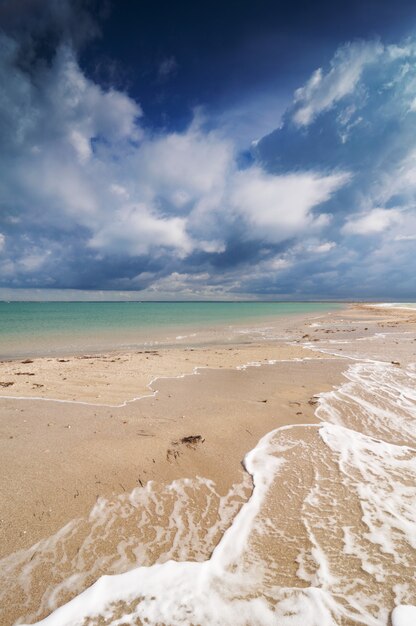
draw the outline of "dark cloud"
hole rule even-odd
[[[90,0],[3,0],[0,4],[0,29],[7,35],[19,42],[20,63],[26,66],[32,63],[37,63],[41,59],[51,59],[59,46],[64,42],[78,50],[100,34],[98,19],[104,17],[108,10],[108,4],[103,2]]]

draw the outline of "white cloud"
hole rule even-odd
[[[148,254],[151,250],[156,255],[158,247],[174,248],[181,258],[192,250],[192,243],[186,232],[186,221],[182,218],[175,217],[171,218],[160,218],[150,209],[142,204],[127,206],[115,212],[110,222],[105,221],[103,226],[97,230],[89,242],[90,247],[112,253],[136,256]]]
[[[288,268],[292,265],[292,261],[286,258],[282,257],[276,257],[270,260],[269,260],[263,264],[260,268],[261,270],[265,269],[267,271],[273,272],[273,273],[284,270]]]
[[[136,155],[136,161],[137,173],[143,185],[152,185],[157,189],[157,193],[162,194],[176,203],[180,195],[188,200],[193,199],[212,192],[223,185],[225,177],[234,166],[234,152],[232,144],[213,133],[205,133],[194,123],[186,132],[166,134],[144,141]]]
[[[78,151],[82,143],[81,152],[86,153],[86,147],[93,138],[101,137],[109,141],[139,139],[142,134],[136,120],[141,116],[141,108],[130,98],[121,92],[113,90],[106,91],[90,80],[82,73],[72,50],[66,46],[60,47],[50,66],[39,68],[34,80],[20,69],[17,63],[19,50],[15,41],[0,34],[0,77],[8,87],[4,92],[1,104],[1,119],[4,133],[3,138],[15,145],[40,148],[72,145]]]
[[[376,208],[368,212],[355,216],[354,216],[347,221],[342,228],[342,232],[346,234],[367,235],[378,234],[399,223],[402,219],[402,211],[395,209],[388,209]]]
[[[1,232],[0,235],[0,252],[4,249],[5,245],[6,238],[5,237]]]
[[[310,247],[307,249],[313,253],[320,254],[326,253],[336,248],[337,244],[336,243],[332,241],[328,241],[323,243],[310,246]]]
[[[76,152],[80,162],[84,163],[89,160],[92,154],[91,144],[88,138],[83,135],[80,131],[73,129],[69,135],[69,140]]]
[[[15,255],[13,259],[7,259],[2,262],[0,266],[0,274],[3,276],[7,276],[12,279],[23,273],[30,276],[36,275],[39,269],[40,269],[48,263],[53,256],[51,249],[43,249],[35,244],[26,237],[24,237],[22,241],[22,249]]]
[[[413,145],[408,153],[399,163],[394,165],[381,179],[378,190],[374,195],[375,199],[379,202],[388,202],[394,195],[399,194],[407,198],[407,200],[413,205],[416,198],[416,150]]]
[[[375,42],[358,42],[353,44],[349,44],[338,50],[330,64],[330,70],[325,74],[321,68],[315,71],[307,83],[302,87],[296,90],[294,100],[296,108],[292,118],[298,126],[307,126],[322,112],[330,109],[337,102],[355,89],[364,68],[367,64],[375,62],[383,50],[383,46]]]
[[[141,144],[125,158],[120,175],[127,179],[111,183],[111,189],[121,202],[109,205],[103,197],[99,211],[90,216],[84,212],[83,221],[93,232],[89,246],[110,253],[122,252],[133,256],[168,247],[180,259],[198,249],[212,254],[225,251],[225,240],[236,224],[248,228],[248,237],[258,237],[274,243],[296,236],[306,228],[321,229],[328,223],[328,215],[313,215],[311,211],[317,205],[328,200],[337,189],[348,182],[349,176],[344,173],[321,175],[317,173],[298,173],[286,176],[276,176],[265,173],[256,165],[239,172],[231,143],[213,132],[206,133],[195,123],[184,133],[174,133],[144,138]],[[128,198],[132,201],[125,205],[124,198]]]
[[[394,241],[416,241],[416,234],[412,234],[408,235],[397,235],[394,237]]]
[[[250,96],[233,104],[230,108],[211,113],[212,120],[225,136],[230,138],[239,150],[246,150],[249,145],[255,147],[258,139],[275,130],[281,123],[282,116],[289,103],[288,99],[273,91],[260,92],[257,88]]]
[[[24,270],[24,271],[33,272],[37,271],[46,261],[50,254],[49,250],[45,252],[42,252],[30,254],[24,256],[19,260],[19,264],[20,268]]]
[[[110,185],[110,191],[117,196],[122,198],[127,199],[129,198],[129,194],[127,190],[121,185],[114,183]]]
[[[148,289],[143,291],[143,296],[151,299],[160,298],[171,300],[177,299],[179,293],[182,299],[193,299],[196,297],[200,299],[217,300],[226,299],[228,300],[240,297],[234,293],[240,289],[240,281],[235,277],[228,277],[224,276],[221,282],[216,281],[215,277],[211,276],[208,272],[200,272],[193,274],[185,272],[173,272],[168,275],[155,281]]]
[[[231,204],[235,212],[245,218],[250,226],[249,234],[273,242],[278,242],[297,235],[306,229],[320,228],[328,222],[326,215],[315,215],[310,211],[318,205],[329,200],[333,193],[348,182],[350,176],[345,173],[338,173],[330,175],[321,175],[317,173],[302,173],[274,176],[266,173],[256,166],[247,170],[236,173],[231,194]]]

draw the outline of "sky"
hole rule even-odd
[[[412,0],[289,1],[93,0],[0,0],[0,299],[277,299],[416,300],[416,3]]]

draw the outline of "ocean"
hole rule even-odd
[[[25,356],[41,356],[116,349],[130,349],[152,345],[174,345],[182,339],[192,339],[191,334],[227,326],[269,321],[276,317],[297,315],[316,312],[317,314],[342,307],[339,303],[305,302],[0,302],[0,358],[17,358]],[[198,335],[197,340],[210,340]]]

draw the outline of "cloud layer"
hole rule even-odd
[[[303,293],[317,293],[345,297],[409,299],[415,297],[416,283],[414,267],[416,231],[416,138],[414,132],[416,121],[415,97],[416,93],[416,41],[409,39],[397,45],[383,45],[380,41],[360,42],[345,45],[336,52],[328,68],[316,70],[305,86],[296,91],[292,105],[286,113],[281,128],[262,140],[256,147],[257,156],[267,170],[278,175],[307,167],[320,171],[337,168],[350,172],[351,182],[331,198],[330,209],[333,218],[325,235],[335,243],[318,265],[312,263],[307,274],[303,261],[292,247],[292,270],[285,275],[287,283],[299,281],[304,287]]]
[[[416,186],[416,140],[413,130],[416,120],[416,44],[410,40],[396,46],[385,46],[380,42],[355,42],[337,50],[328,68],[319,68],[296,93],[279,129],[253,146],[253,159],[242,159],[233,141],[198,110],[190,126],[181,133],[153,133],[145,127],[142,109],[128,94],[114,88],[103,89],[81,70],[74,41],[66,33],[48,56],[27,61],[28,38],[11,31],[0,35],[0,79],[5,88],[0,99],[0,287],[140,290],[144,297],[234,297],[247,294],[257,297],[377,297],[408,298],[415,294],[414,262],[416,234],[415,196]],[[172,63],[164,71],[164,79],[175,69]]]

